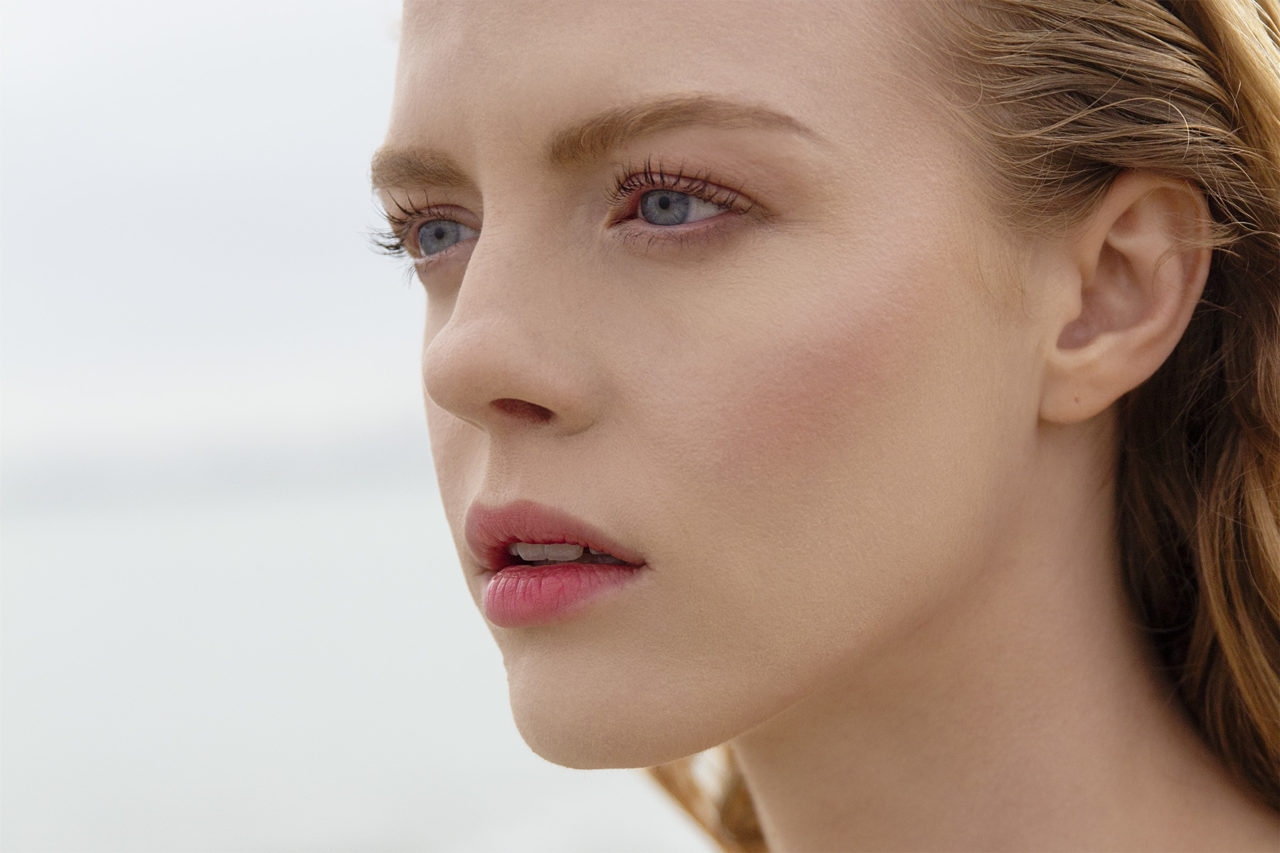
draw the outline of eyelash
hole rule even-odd
[[[733,212],[744,214],[753,210],[754,204],[743,193],[741,187],[727,187],[712,182],[707,174],[699,173],[686,174],[682,165],[673,172],[665,171],[661,164],[656,164],[651,158],[645,160],[642,166],[630,166],[619,169],[614,178],[614,189],[607,194],[610,205],[616,208],[637,206],[630,203],[634,198],[638,204],[639,197],[645,192],[663,189],[677,191],[726,208]]]
[[[420,221],[425,222],[432,218],[432,210],[429,203],[419,207],[405,207],[398,199],[392,198],[391,202],[398,213],[384,208],[384,215],[388,225],[387,229],[376,230],[372,236],[374,248],[381,253],[394,257],[407,257],[412,255],[404,242],[410,236],[411,226]]]
[[[640,197],[646,192],[665,189],[683,193],[718,206],[726,207],[726,211],[743,216],[756,209],[756,205],[743,193],[742,187],[729,187],[712,182],[708,175],[700,173],[686,174],[683,164],[673,172],[666,171],[649,157],[641,166],[628,166],[619,169],[615,175],[613,188],[606,195],[611,208],[626,212],[611,219],[611,226],[636,221]],[[391,199],[398,212],[384,211],[389,228],[374,233],[374,248],[385,254],[396,257],[411,257],[415,266],[431,263],[448,254],[451,248],[426,258],[419,258],[405,245],[415,225],[447,216],[425,203],[421,208],[405,207],[399,200]],[[645,241],[647,246],[670,241],[683,245],[695,239],[711,236],[717,226],[702,226],[701,223],[721,219],[722,214],[684,226],[654,226],[623,229],[623,238],[628,242]]]

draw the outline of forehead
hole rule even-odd
[[[910,57],[915,41],[897,0],[780,3],[751,0],[483,0],[409,0],[405,6],[400,58],[389,143],[415,142],[425,135],[450,141],[496,139],[529,141],[546,137],[549,128],[571,124],[583,115],[617,105],[676,94],[706,94],[770,107],[837,136],[873,124],[884,129],[899,122],[903,99],[917,82]]]

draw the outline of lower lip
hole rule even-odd
[[[483,608],[486,619],[501,627],[514,628],[548,624],[561,621],[591,602],[631,581],[640,572],[638,567],[610,564],[576,563],[560,563],[541,566],[510,566],[492,575],[484,589]]]

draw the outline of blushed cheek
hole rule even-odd
[[[918,339],[928,332],[926,319],[908,293],[885,294],[863,291],[860,299],[850,298],[779,318],[770,331],[744,337],[731,361],[706,372],[701,379],[708,391],[690,419],[688,434],[705,438],[700,449],[705,460],[765,489],[781,488],[789,479],[818,484],[836,473],[829,468],[851,452],[866,452],[910,412],[903,409],[928,391],[912,378],[924,354]]]

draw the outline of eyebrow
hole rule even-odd
[[[662,131],[692,126],[707,126],[726,129],[755,129],[788,131],[811,139],[820,139],[818,134],[791,115],[761,105],[742,103],[707,95],[694,94],[663,97],[637,104],[610,108],[555,134],[546,150],[546,159],[553,167],[568,169],[596,161],[626,141]],[[371,165],[372,183],[375,188],[424,186],[456,187],[470,182],[465,173],[450,156],[434,149],[384,147],[375,154]]]
[[[414,149],[383,147],[374,154],[371,164],[372,185],[376,189],[391,187],[435,186],[448,188],[464,185],[469,182],[465,172],[445,153],[431,149]]]
[[[658,99],[635,105],[617,107],[602,112],[573,127],[563,130],[553,137],[547,153],[547,160],[557,167],[568,168],[596,160],[629,139],[676,128],[700,125],[728,129],[786,130],[815,139],[817,134],[792,116],[765,106],[741,103],[706,95],[684,95]]]

